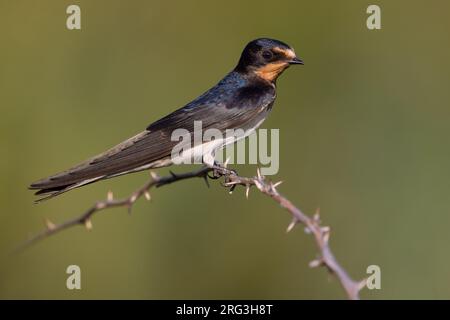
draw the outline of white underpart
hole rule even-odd
[[[216,152],[221,149],[228,145],[236,142],[240,140],[245,138],[253,133],[262,123],[265,119],[263,118],[253,127],[245,131],[243,135],[218,138],[214,140],[205,142],[192,148],[183,151],[179,156],[172,158],[172,161],[177,164],[186,163],[204,163],[209,166],[214,166]]]

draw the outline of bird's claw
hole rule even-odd
[[[208,174],[207,175],[210,179],[215,180],[219,179],[221,176],[214,168],[212,175]]]

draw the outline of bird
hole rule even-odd
[[[183,159],[175,161],[172,151],[179,141],[173,141],[172,134],[176,129],[182,129],[189,133],[195,133],[195,121],[201,121],[202,131],[213,128],[222,132],[232,129],[242,129],[245,133],[238,139],[243,138],[258,128],[271,111],[276,98],[276,80],[290,65],[304,65],[303,60],[298,57],[292,47],[281,41],[268,38],[259,38],[249,42],[244,48],[235,68],[210,89],[182,107],[147,126],[145,130],[102,153],[66,170],[31,183],[28,189],[37,190],[34,195],[43,196],[35,202],[52,198],[66,192],[98,181],[144,170],[164,167],[177,164]],[[215,152],[236,140],[219,139],[201,143],[200,157],[205,165],[213,165]],[[191,152],[196,148],[192,147],[180,153],[180,157],[199,157]]]

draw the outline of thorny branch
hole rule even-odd
[[[230,193],[238,186],[243,186],[246,190],[246,195],[248,199],[250,187],[254,186],[262,193],[270,197],[292,214],[292,221],[287,228],[287,232],[291,231],[296,225],[300,223],[304,225],[305,231],[313,235],[320,254],[318,258],[310,262],[309,267],[316,267],[323,266],[327,268],[329,272],[337,277],[346,293],[348,298],[354,300],[359,299],[359,292],[365,287],[366,281],[364,280],[359,282],[352,279],[335,258],[329,246],[330,227],[321,225],[319,211],[318,209],[312,218],[305,214],[290,201],[279,193],[277,189],[281,182],[274,183],[267,181],[258,169],[256,177],[241,177],[234,171],[226,168],[226,162],[224,166],[208,167],[203,167],[194,171],[180,174],[176,174],[172,172],[167,176],[161,177],[151,171],[151,179],[140,188],[133,192],[129,197],[122,199],[114,199],[112,192],[108,192],[107,199],[96,203],[81,215],[72,219],[59,224],[55,224],[48,219],[45,221],[46,225],[46,229],[33,237],[17,249],[21,250],[39,241],[76,225],[84,225],[88,230],[92,229],[92,225],[91,218],[95,213],[109,208],[118,207],[127,207],[130,214],[132,207],[137,200],[143,196],[148,200],[151,200],[149,190],[154,187],[159,187],[183,180],[198,177],[203,178],[209,187],[208,178],[215,179],[224,178],[223,186],[229,188]]]

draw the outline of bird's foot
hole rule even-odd
[[[227,177],[232,176],[237,176],[237,174],[236,170],[230,169],[227,168],[226,164],[222,164],[216,161],[214,161],[214,163],[210,166],[209,167],[213,169],[212,172],[212,177],[211,175],[207,175],[212,179],[218,179],[223,176]]]

